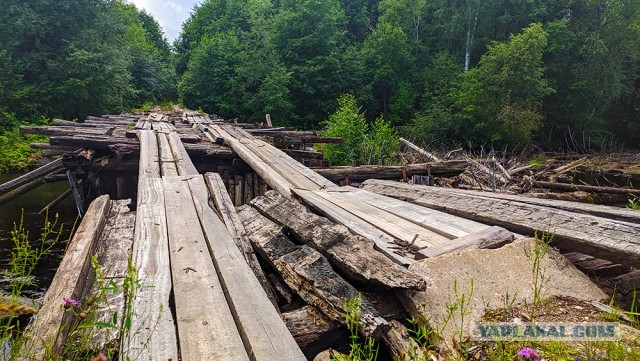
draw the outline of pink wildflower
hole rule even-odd
[[[518,355],[523,357],[524,359],[534,361],[540,361],[540,357],[533,349],[528,347],[523,347],[518,353]]]
[[[72,307],[76,307],[80,305],[80,302],[76,300],[71,298],[63,297],[64,304],[64,308],[67,309],[71,308]]]

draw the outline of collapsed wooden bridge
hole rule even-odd
[[[470,249],[502,247],[518,238],[553,229],[559,246],[587,270],[620,279],[627,285],[637,283],[640,260],[640,214],[611,207],[576,205],[570,202],[537,200],[410,185],[401,182],[365,181],[363,189],[348,185],[371,178],[404,179],[416,175],[432,177],[454,175],[464,170],[464,162],[437,163],[408,167],[323,168],[322,154],[307,148],[307,144],[341,141],[278,128],[231,124],[193,111],[90,118],[82,124],[54,120],[55,127],[23,127],[23,132],[50,135],[50,144],[35,144],[50,155],[67,154],[34,177],[29,175],[0,189],[23,192],[36,185],[44,175],[65,172],[83,218],[30,330],[30,340],[23,350],[24,359],[39,360],[58,354],[71,339],[78,316],[62,308],[63,297],[84,301],[99,290],[99,279],[124,280],[133,267],[139,284],[135,292],[116,291],[96,319],[121,328],[126,324],[126,332],[107,332],[95,336],[95,351],[116,344],[122,358],[153,360],[205,359],[300,360],[310,358],[343,336],[345,301],[363,293],[360,317],[364,334],[382,340],[392,355],[405,356],[410,344],[405,326],[400,321],[408,315],[395,295],[423,290],[429,281],[407,268],[422,259]],[[91,257],[95,256],[103,275],[97,276]],[[600,262],[587,267],[584,256]]]

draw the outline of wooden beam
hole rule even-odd
[[[165,199],[162,178],[141,178],[138,184],[138,194],[136,222],[132,257],[141,283],[140,289],[134,296],[132,304],[137,316],[132,318],[132,322],[128,344],[123,347],[131,359],[148,360],[156,359],[161,360],[179,360],[178,344],[174,320],[170,307],[170,300],[172,287],[167,228],[167,218],[165,210]]]
[[[416,259],[430,258],[439,256],[443,254],[475,249],[493,249],[498,248],[515,240],[515,237],[513,233],[501,227],[493,226],[479,232],[469,234],[465,236],[456,239],[452,239],[449,243],[438,247],[431,247],[417,252]]]
[[[374,242],[361,236],[354,235],[344,226],[336,224],[323,217],[308,212],[302,205],[294,203],[270,190],[265,196],[254,199],[251,204],[265,216],[280,225],[285,227],[298,240],[309,245],[321,253],[338,269],[350,278],[362,282],[375,284],[394,289],[423,289],[427,286],[422,278],[411,273],[403,267],[396,264],[382,254],[373,249]]]
[[[171,275],[173,283],[173,293],[175,302],[176,324],[181,358],[185,360],[208,359],[212,360],[226,358],[236,360],[245,360],[249,359],[225,296],[225,292],[219,279],[210,255],[186,178],[182,177],[163,177],[163,182],[171,264]]]
[[[64,168],[63,159],[57,159],[28,173],[18,177],[5,183],[0,185],[0,194],[4,193],[17,188],[40,178],[58,171]]]
[[[90,263],[97,241],[101,234],[105,224],[110,207],[109,197],[105,195],[100,197],[93,201],[69,244],[66,252],[54,277],[43,299],[42,305],[27,332],[26,341],[21,350],[20,360],[45,360],[45,355],[56,359],[67,336],[70,325],[74,318],[74,313],[63,308],[63,297],[79,300],[81,296],[91,268]]]
[[[416,175],[430,175],[436,177],[454,177],[464,172],[468,163],[465,161],[451,161],[430,163],[414,164],[403,166],[382,166],[372,165],[353,167],[312,168],[312,170],[324,177],[334,182],[338,182],[348,177],[350,181],[359,182],[369,179],[401,179],[405,176],[410,177]]]
[[[222,179],[218,173],[206,173],[204,177],[210,196],[214,203],[227,229],[242,253],[246,262],[251,268],[253,272],[258,279],[262,287],[273,304],[277,307],[277,302],[264,273],[260,265],[249,240],[246,238],[246,232],[226,189]]]
[[[221,220],[209,205],[206,185],[202,176],[188,178],[187,182],[191,191],[191,195],[212,256],[230,307],[248,353],[254,360],[306,360],[306,359],[282,320],[278,312],[269,299],[229,233]]]
[[[147,130],[140,130],[137,132],[140,143],[139,172],[139,180],[146,178],[160,178],[161,174],[160,167],[159,149],[156,135],[153,131]]]

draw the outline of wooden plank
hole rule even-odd
[[[179,175],[177,165],[172,151],[166,134],[162,133],[157,133],[159,144],[159,148],[160,162],[161,172],[162,176],[168,176],[170,177]]]
[[[173,156],[176,161],[176,166],[180,175],[184,176],[191,175],[198,175],[199,173],[190,158],[181,140],[177,133],[173,132],[167,135],[168,140],[170,145]]]
[[[280,317],[278,312],[269,299],[251,269],[246,263],[243,256],[223,223],[209,205],[206,185],[202,176],[189,178],[188,182],[200,222],[203,228],[207,243],[213,258],[235,320],[249,354],[254,360],[306,360],[303,354]]]
[[[466,161],[454,160],[456,161],[437,162],[417,164],[412,164],[404,166],[388,166],[370,165],[354,167],[343,166],[339,167],[321,168],[312,168],[313,171],[334,182],[338,182],[345,179],[348,175],[349,180],[360,182],[369,179],[403,179],[403,176],[426,175],[430,174],[434,177],[452,177],[457,176],[465,171],[467,165]]]
[[[405,266],[412,264],[414,260],[412,256],[399,254],[402,249],[401,241],[341,208],[310,191],[294,189],[294,194],[322,215],[337,223],[344,225],[353,232],[371,240],[375,243],[377,249],[396,263]]]
[[[382,254],[373,249],[374,243],[369,239],[352,234],[346,227],[334,223],[325,218],[308,212],[302,205],[292,202],[275,192],[270,190],[265,196],[254,199],[250,204],[265,216],[285,228],[298,240],[312,247],[321,253],[338,269],[347,277],[368,284],[374,284],[394,289],[424,289],[426,285],[423,279],[391,261]]]
[[[370,205],[359,200],[348,192],[327,192],[321,191],[315,193],[320,196],[364,220],[391,235],[418,249],[422,249],[427,247],[444,244],[448,243],[449,239],[424,227],[415,224],[405,220],[395,215]]]
[[[226,300],[224,291],[211,258],[186,179],[182,177],[163,177],[170,254],[177,329],[182,360],[218,359],[249,360],[248,356]],[[206,198],[206,187],[203,191]]]
[[[243,255],[245,260],[250,267],[273,304],[277,307],[277,302],[251,245],[246,236],[246,231],[226,190],[222,179],[218,173],[205,173],[204,178],[208,188],[209,194],[215,205],[227,229]]]
[[[46,183],[45,177],[40,177],[35,179],[30,182],[8,192],[0,196],[0,205],[5,204],[37,188]]]
[[[465,236],[471,233],[479,232],[487,228],[487,225],[477,222],[454,216],[393,198],[375,193],[362,189],[350,187],[341,187],[347,189],[359,199],[371,205],[389,212],[404,219],[427,228],[448,238],[456,238]]]
[[[296,245],[281,232],[281,227],[261,215],[252,207],[246,205],[240,208],[239,213],[251,241],[260,253],[278,272],[289,287],[293,290],[306,302],[318,308],[333,321],[344,325],[345,321],[343,316],[346,312],[344,304],[345,299],[354,299],[360,292],[334,271],[328,261],[318,252],[312,248],[304,245],[300,246]],[[366,296],[362,297],[360,320],[362,324],[362,332],[378,339],[389,329],[387,322],[382,318]]]
[[[213,126],[224,139],[225,143],[257,173],[258,173],[263,180],[268,183],[271,188],[288,197],[290,197],[290,189],[293,187],[290,182],[281,175],[276,172],[261,158],[257,156],[240,143],[239,141],[217,125]]]
[[[254,198],[253,189],[253,173],[245,173],[244,176],[244,199],[243,204],[247,204],[248,203]]]
[[[432,247],[418,251],[417,259],[436,257],[443,254],[475,249],[493,249],[498,248],[515,240],[515,237],[513,233],[501,227],[493,226],[478,232],[469,234],[465,236],[451,240],[449,243],[438,247]]]
[[[329,347],[340,338],[347,336],[345,332],[340,330],[336,324],[315,307],[310,305],[307,305],[298,309],[281,314],[288,328],[299,346],[305,351],[305,355],[311,359],[320,352]]]
[[[0,194],[4,193],[17,188],[21,186],[32,182],[37,179],[42,178],[46,175],[58,171],[64,167],[62,159],[57,159],[35,170],[0,185]]]
[[[148,361],[155,360],[178,360],[178,346],[174,320],[170,307],[171,285],[171,275],[163,183],[160,178],[144,178],[139,180],[136,222],[132,257],[141,283],[141,287],[134,297],[132,304],[136,314],[132,319],[132,323],[129,341],[124,347],[127,354],[131,359]]]
[[[69,331],[68,327],[74,318],[73,312],[67,311],[63,308],[63,297],[74,299],[80,298],[91,268],[90,263],[97,241],[104,227],[110,206],[109,196],[105,195],[98,198],[92,202],[85,216],[69,244],[67,250],[53,279],[43,299],[42,305],[27,332],[26,341],[21,350],[21,360],[44,360],[47,353],[44,344],[49,348],[53,358],[57,358]]]
[[[488,224],[501,226],[511,231],[527,235],[549,231],[553,233],[554,244],[562,249],[589,254],[617,263],[633,267],[640,267],[640,224],[576,213],[538,205],[512,201],[479,197],[471,200],[464,195],[443,191],[442,188],[433,187],[413,186],[413,189],[407,190],[405,185],[397,186],[394,182],[376,181],[366,181],[365,189],[393,197],[405,199],[417,204]]]
[[[96,256],[104,278],[104,283],[95,282],[91,287],[90,294],[97,296],[103,292],[107,302],[98,303],[95,309],[95,317],[90,322],[103,322],[109,324],[113,324],[114,315],[117,316],[117,323],[118,329],[110,328],[88,328],[80,330],[88,337],[92,339],[91,347],[95,349],[103,349],[107,347],[120,345],[120,329],[123,325],[123,321],[125,317],[125,296],[123,292],[122,283],[127,273],[128,259],[132,249],[136,216],[129,208],[130,200],[119,200],[113,202],[103,231],[97,243]],[[119,287],[114,291],[101,291],[100,288],[108,286],[109,281],[115,282]],[[136,311],[132,309],[130,313]]]
[[[244,186],[243,188],[244,180],[242,175],[236,175],[234,178],[234,188],[235,186],[234,195],[234,205],[237,206],[241,206],[243,203],[243,194]]]
[[[153,131],[147,130],[140,130],[138,133],[138,137],[140,141],[140,149],[139,172],[139,179],[148,178],[160,178],[161,174],[160,165],[160,161],[158,143],[156,135]]]

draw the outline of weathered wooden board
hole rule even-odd
[[[161,173],[160,168],[160,162],[158,142],[156,135],[153,131],[147,130],[140,130],[138,133],[138,137],[140,141],[140,149],[139,172],[139,179],[148,178],[160,178]]]
[[[346,311],[344,305],[344,300],[356,298],[360,292],[335,272],[327,260],[318,252],[310,247],[304,245],[300,246],[296,245],[281,232],[281,227],[261,215],[252,207],[245,205],[240,208],[239,214],[243,221],[249,238],[264,259],[270,263],[278,272],[289,287],[293,290],[306,302],[318,308],[333,321],[344,325],[344,315]],[[360,320],[363,326],[363,332],[376,338],[380,338],[389,328],[388,324],[379,314],[366,297],[362,298]]]
[[[90,322],[103,322],[112,325],[115,314],[118,328],[86,328],[82,330],[92,341],[93,349],[103,349],[107,346],[118,346],[120,341],[120,332],[125,315],[125,296],[123,292],[122,284],[127,272],[128,260],[131,253],[134,238],[135,214],[129,210],[130,200],[120,200],[112,202],[105,227],[97,243],[96,252],[96,257],[103,276],[103,284],[96,277],[89,294],[96,296],[104,292],[106,303],[99,302],[95,310],[96,317]],[[118,286],[116,290],[103,291],[99,288],[106,288],[111,280]]]
[[[391,288],[410,289],[424,289],[426,285],[423,279],[393,262],[382,254],[373,249],[374,244],[371,240],[351,233],[346,227],[332,222],[327,219],[308,212],[302,205],[294,203],[273,191],[269,191],[263,196],[255,199],[250,203],[265,216],[286,228],[300,241],[313,247],[329,259],[333,266],[339,269],[350,278],[363,282],[368,282]]]
[[[403,248],[400,244],[402,241],[390,235],[343,209],[339,207],[310,191],[294,189],[293,193],[309,206],[319,213],[333,221],[345,226],[354,233],[374,241],[376,248],[386,256],[398,264],[407,266],[414,262],[413,256],[409,255],[401,255]]]
[[[501,227],[493,226],[478,232],[469,234],[465,236],[451,240],[450,243],[437,247],[432,247],[419,251],[415,259],[429,258],[436,257],[443,254],[473,249],[491,249],[498,248],[515,240],[515,237],[513,233]]]
[[[278,312],[269,299],[223,223],[218,216],[209,205],[206,185],[202,176],[188,178],[188,183],[196,210],[206,237],[206,241],[214,261],[230,307],[248,353],[252,359],[261,360],[304,360],[305,357],[280,317]]]
[[[175,159],[166,134],[162,133],[156,133],[158,138],[159,150],[161,173],[163,177],[166,176],[171,177],[179,175],[177,164]]]
[[[173,131],[167,135],[168,140],[171,147],[171,151],[176,163],[176,166],[180,175],[184,176],[191,175],[198,175],[199,173],[192,162],[178,134]]]
[[[47,353],[44,344],[48,347],[54,358],[58,355],[69,331],[68,327],[74,318],[73,312],[63,309],[63,297],[79,300],[91,268],[90,263],[98,239],[103,230],[110,207],[109,197],[105,195],[100,197],[93,201],[70,243],[53,280],[43,299],[42,306],[28,330],[28,337],[21,351],[21,360],[44,360]]]
[[[347,178],[351,181],[356,181],[360,182],[369,179],[403,179],[403,176],[410,177],[416,175],[426,175],[430,174],[434,177],[454,177],[465,171],[468,162],[456,160],[456,161],[437,162],[433,163],[412,164],[404,166],[385,166],[373,165],[353,167],[347,167],[313,168],[312,170],[324,177],[334,182],[338,182]]]
[[[187,181],[185,177],[163,177],[171,267],[175,305],[176,321],[181,358],[185,360],[227,358],[237,360],[249,359],[227,301],[209,252]]]
[[[139,180],[136,221],[132,258],[141,284],[132,302],[135,313],[132,322],[129,343],[124,348],[131,359],[147,361],[156,360],[178,360],[178,344],[173,315],[169,306],[172,287],[165,205],[163,182],[160,178],[144,178]]]
[[[246,262],[249,265],[273,304],[277,307],[277,302],[264,273],[260,265],[249,240],[247,239],[244,227],[226,190],[222,179],[218,173],[206,173],[204,177],[206,183],[211,197],[227,229],[242,253]]]
[[[330,347],[332,343],[343,337],[347,336],[345,332],[340,330],[337,324],[333,322],[319,310],[313,306],[308,305],[301,308],[288,312],[282,314],[284,321],[298,344],[304,350],[307,357],[311,358],[321,351]]]
[[[593,255],[617,263],[634,267],[640,266],[640,224],[614,220],[590,215],[580,214],[559,209],[521,202],[487,198],[475,198],[471,200],[466,196],[450,192],[442,191],[442,188],[417,186],[407,191],[406,185],[399,186],[393,182],[383,181],[366,181],[364,187],[365,189],[389,196],[408,200],[414,203],[492,225],[499,225],[513,232],[530,235],[548,231],[554,234],[554,242],[559,248]]]
[[[7,192],[11,190],[32,182],[37,179],[42,178],[46,175],[60,170],[64,167],[62,159],[59,159],[40,167],[35,170],[0,185],[0,194]]]

